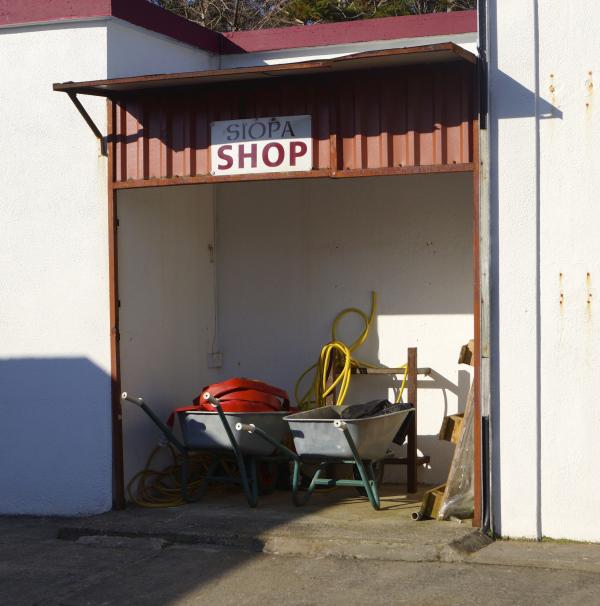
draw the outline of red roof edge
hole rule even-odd
[[[116,17],[138,26],[210,52],[226,54],[279,50],[308,47],[325,46],[371,41],[434,36],[477,32],[476,11],[447,12],[413,16],[391,17],[339,23],[298,26],[221,34],[179,17],[145,0],[22,0],[15,2],[4,2],[0,0],[0,26],[75,20],[103,17]]]
[[[15,2],[0,2],[0,26],[15,25],[108,17],[116,17],[138,26],[170,37],[184,43],[218,54],[221,46],[221,35],[158,7],[145,0],[20,0]]]
[[[16,2],[10,1],[0,3],[0,26],[16,25],[54,21],[80,19],[111,16],[111,0],[50,0],[42,2],[38,0],[21,0]]]
[[[244,31],[222,34],[229,44],[223,44],[222,53],[255,52],[307,47],[324,46],[381,40],[435,36],[477,32],[477,12],[473,10],[464,11],[436,13],[421,15],[379,18],[358,21],[298,26],[250,31]]]

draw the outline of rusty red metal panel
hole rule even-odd
[[[348,171],[422,167],[439,167],[471,163],[473,159],[473,66],[463,62],[443,64],[278,78],[272,80],[229,82],[175,91],[163,90],[154,93],[148,90],[120,98],[115,103],[115,136],[114,177],[116,182],[208,176],[210,172],[210,123],[215,120],[305,114],[312,115],[314,170]]]

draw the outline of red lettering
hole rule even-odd
[[[245,153],[244,148],[244,144],[239,145],[239,168],[241,169],[245,168],[245,159],[250,159],[250,167],[255,168],[257,164],[257,143],[250,144],[250,151]]]
[[[303,156],[307,154],[307,146],[305,142],[301,141],[294,141],[290,143],[290,165],[295,167],[296,163],[296,159]]]
[[[218,158],[224,161],[224,163],[217,164],[217,168],[221,170],[227,170],[233,167],[233,157],[226,154],[227,151],[231,151],[233,146],[231,145],[223,145],[218,148],[217,153]]]
[[[275,167],[279,166],[283,163],[285,152],[283,147],[280,143],[272,142],[264,146],[262,153],[262,159],[265,165],[269,167]],[[269,152],[272,148],[277,150],[277,156],[276,160],[272,161],[269,157]]]

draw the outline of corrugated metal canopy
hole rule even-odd
[[[429,45],[360,53],[337,58],[275,65],[254,67],[152,75],[81,82],[71,82],[55,84],[53,90],[61,92],[111,97],[117,97],[123,93],[184,87],[194,87],[205,84],[220,82],[267,79],[285,76],[302,75],[407,66],[436,63],[463,62],[475,63],[477,57],[461,47],[451,42]]]

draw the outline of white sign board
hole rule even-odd
[[[211,175],[228,175],[299,171],[310,171],[312,167],[311,117],[307,115],[219,121],[211,122]]]

